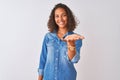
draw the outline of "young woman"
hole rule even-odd
[[[76,71],[74,67],[74,63],[77,63],[79,61],[80,57],[80,49],[82,45],[82,39],[84,39],[84,37],[73,32],[76,27],[77,24],[74,18],[74,16],[71,10],[64,4],[60,3],[56,5],[55,6],[52,10],[48,21],[48,26],[49,32],[45,35],[43,43],[40,57],[40,61],[38,71],[39,75],[38,80],[76,80]]]

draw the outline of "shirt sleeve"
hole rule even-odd
[[[77,63],[80,59],[80,50],[82,46],[82,40],[77,40],[75,44],[76,44],[76,53],[74,57],[73,56],[72,60],[69,60],[68,56],[68,52],[67,55],[67,59],[73,63]]]
[[[42,46],[42,50],[41,51],[39,64],[38,73],[39,75],[43,75],[45,65],[46,61],[47,52],[47,48],[46,44],[47,40],[47,35],[45,35]]]

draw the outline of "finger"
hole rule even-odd
[[[71,38],[68,37],[64,38],[64,41],[70,41],[70,39]]]
[[[80,39],[84,39],[85,37],[81,35],[77,34],[76,33],[77,38],[79,35]]]
[[[70,37],[68,37],[63,40],[67,41],[74,41],[74,38]]]
[[[77,35],[76,38],[83,39],[84,39],[84,36],[81,35]]]
[[[80,39],[85,39],[85,37],[84,36],[80,36]]]

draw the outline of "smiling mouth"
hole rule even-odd
[[[64,22],[59,22],[60,25],[64,25]]]

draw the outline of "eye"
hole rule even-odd
[[[56,15],[55,14],[55,18],[58,18],[60,16]]]
[[[68,16],[65,14],[63,14],[63,16]]]
[[[68,15],[66,14],[62,14],[63,17],[66,17]]]

